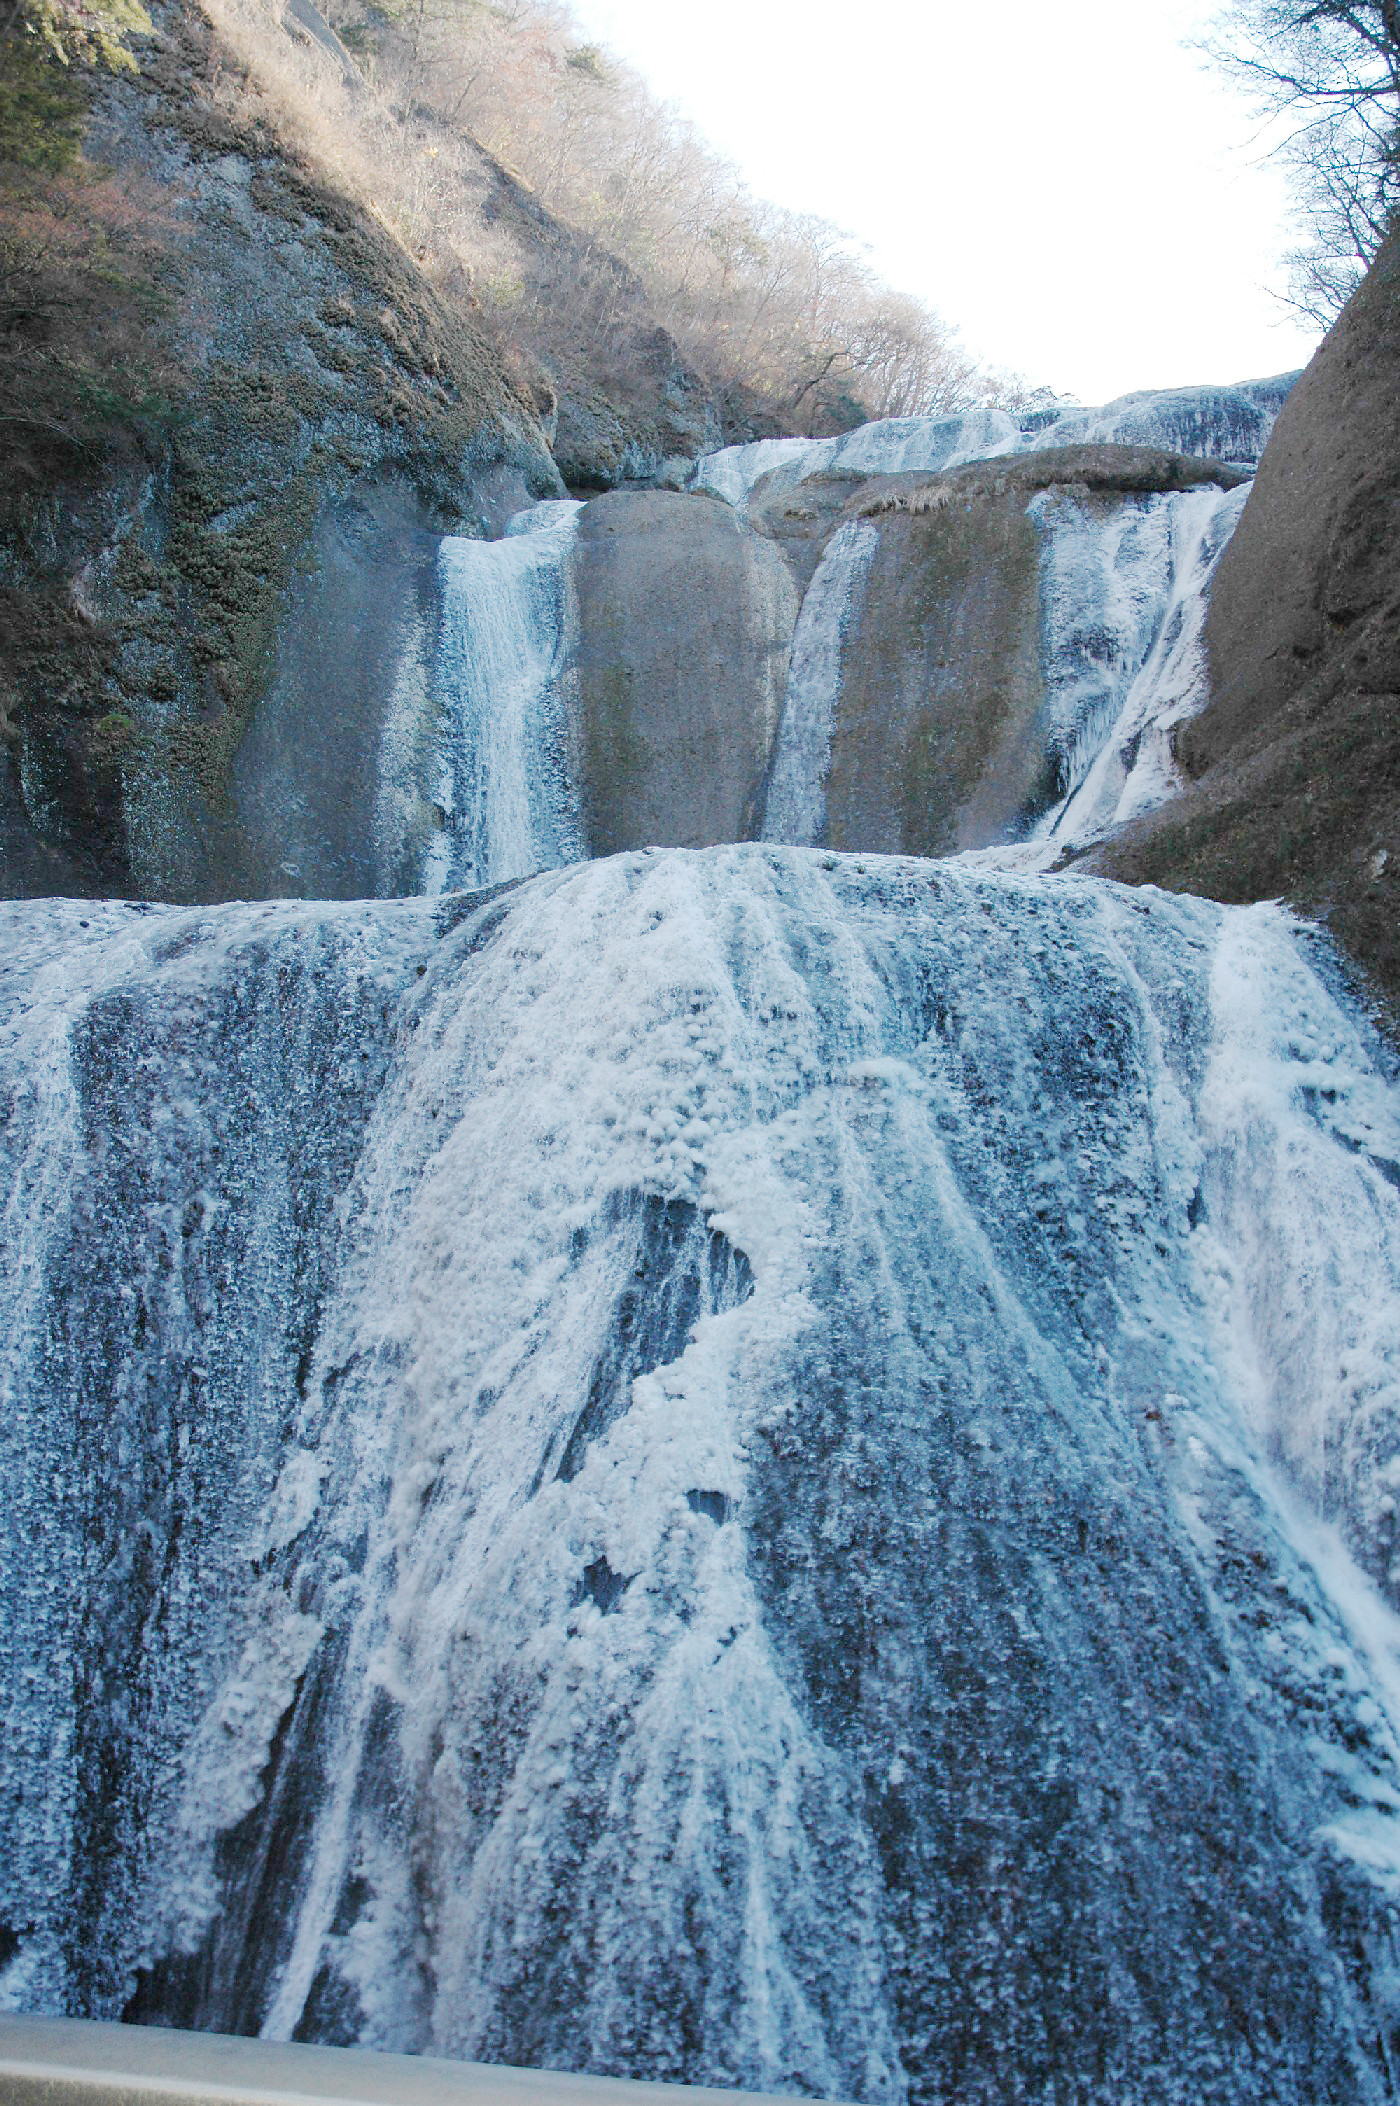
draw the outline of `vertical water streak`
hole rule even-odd
[[[1230,491],[1205,488],[1113,504],[1108,508],[1051,491],[1037,496],[1029,510],[1045,537],[1041,582],[1048,741],[1060,764],[1062,798],[1036,827],[1037,837],[1071,846],[1086,843],[1166,801],[1178,785],[1170,745],[1171,730],[1203,707],[1206,696],[1202,637],[1212,574],[1243,508],[1249,486]]]
[[[438,683],[445,716],[439,798],[445,823],[425,860],[423,891],[482,887],[583,858],[584,849],[568,777],[566,745],[572,611],[567,562],[581,505],[563,501],[539,506],[513,521],[505,539],[489,543],[453,536],[442,543],[440,570],[444,606],[438,657]]]
[[[820,841],[826,818],[825,784],[830,765],[832,736],[839,697],[843,643],[878,541],[877,530],[868,521],[852,521],[840,528],[826,549],[804,599],[794,635],[785,703],[779,729],[776,754],[766,801],[762,839],[792,845],[814,845]]]

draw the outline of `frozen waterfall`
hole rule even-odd
[[[961,467],[1070,445],[1167,447],[1237,464],[1256,457],[1291,384],[1282,380],[1132,395],[1101,408],[1014,417],[1003,409],[883,420],[831,439],[766,439],[705,456],[696,466],[693,491],[729,500],[736,520],[656,524],[650,588],[632,555],[614,576],[611,526],[577,536],[581,504],[545,502],[517,516],[500,542],[446,539],[439,562],[442,605],[434,679],[414,661],[387,712],[380,771],[379,862],[398,884],[410,872],[427,893],[496,883],[581,859],[590,845],[584,793],[585,755],[613,752],[609,679],[637,717],[623,773],[652,765],[647,693],[631,691],[627,652],[663,614],[646,603],[659,581],[683,611],[695,595],[686,575],[687,531],[719,556],[725,533],[767,556],[790,535],[795,582],[806,583],[789,655],[787,694],[768,759],[762,837],[795,844],[822,840],[832,736],[841,735],[843,641],[861,622],[882,532],[878,518],[854,520],[794,496],[811,477],[942,476]],[[1116,487],[1089,493],[1068,464],[1067,482],[1026,500],[1041,537],[1043,723],[1025,736],[1044,739],[1044,772],[1000,843],[975,853],[1042,868],[1172,795],[1171,731],[1206,699],[1201,642],[1211,573],[1245,498],[1203,488],[1140,497]],[[694,636],[724,660],[738,639],[724,625],[745,618],[726,600],[701,615]],[[578,606],[592,589],[608,610],[590,638],[579,636]],[[689,838],[685,816],[658,811],[647,822],[661,839]],[[891,680],[898,684],[900,640],[883,634]],[[908,634],[907,650],[917,654],[928,616]],[[769,720],[770,696],[754,694],[754,716]],[[760,487],[765,509],[750,522],[749,501]],[[424,720],[423,692],[436,696],[436,718]],[[1044,810],[1045,781],[1055,784],[1053,811]]]
[[[840,527],[826,548],[803,601],[794,635],[785,699],[765,808],[762,838],[776,842],[805,846],[820,841],[825,823],[825,783],[830,764],[832,735],[839,696],[843,644],[862,584],[879,541],[876,529],[867,521],[851,521]]]
[[[774,488],[792,487],[815,475],[871,476],[905,472],[943,473],[962,466],[1015,453],[1085,445],[1140,445],[1249,467],[1256,464],[1297,373],[1261,381],[1137,392],[1095,409],[1071,408],[1019,416],[1004,410],[976,410],[945,417],[908,417],[877,420],[834,438],[759,440],[722,449],[698,460],[691,487],[721,497],[742,510],[760,481],[772,475]]]
[[[1039,494],[1029,508],[1044,538],[1041,581],[1047,742],[1060,771],[1061,799],[1035,830],[1040,840],[1080,848],[1168,799],[1178,784],[1169,741],[1173,729],[1202,708],[1207,698],[1203,637],[1210,578],[1248,497],[1246,486],[1227,492],[1206,488],[1104,504],[1064,490]]]
[[[177,910],[41,901],[0,906],[0,1158],[6,1182],[0,1547],[4,2003],[880,2103],[1225,2106],[1392,2097],[1395,1898],[1400,1882],[1400,1548],[1400,1126],[1374,1050],[1316,943],[1281,912],[897,859],[758,847],[624,854],[484,898]]]
[[[762,440],[724,449],[699,459],[691,487],[723,498],[742,510],[760,480],[772,475],[775,488],[794,487],[806,478],[823,473],[866,476],[914,471],[937,473],[1016,450],[1022,439],[1014,418],[999,410],[978,410],[945,417],[909,417],[877,420],[834,438]]]
[[[492,884],[579,859],[584,853],[570,777],[567,691],[571,676],[572,624],[567,563],[581,505],[562,501],[539,505],[517,516],[501,541],[446,538],[439,557],[444,611],[436,665],[441,703],[439,803],[444,822],[428,853],[422,889],[427,892]]]
[[[1186,455],[1215,459],[1245,467],[1256,467],[1279,412],[1298,374],[1291,373],[1268,379],[1225,386],[1204,386],[1135,392],[1095,409],[1068,409],[1037,423],[1024,440],[1032,450],[1069,446],[1113,444],[1155,447]]]

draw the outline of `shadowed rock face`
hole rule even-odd
[[[400,882],[369,850],[375,797],[364,798],[405,632],[430,617],[412,537],[423,529],[493,532],[533,497],[563,494],[541,431],[496,348],[461,312],[451,312],[374,213],[282,154],[261,124],[218,108],[214,85],[229,62],[200,10],[165,7],[138,76],[104,82],[95,104],[87,149],[168,222],[170,312],[160,331],[182,379],[178,409],[135,461],[101,462],[44,493],[45,533],[34,536],[9,504],[2,508],[8,629],[20,638],[23,697],[5,750],[0,802],[0,894],[51,889],[187,900],[294,891],[352,895]]]
[[[380,827],[380,791],[393,715],[426,730],[439,616],[439,536],[410,487],[391,481],[320,517],[312,534],[313,563],[289,584],[274,666],[266,693],[232,762],[233,806],[220,888],[247,897],[305,896],[343,898],[384,896],[413,890],[434,816],[426,794],[434,787],[425,756],[417,771],[424,793],[396,830]]]
[[[1211,698],[1207,711],[1179,734],[1176,754],[1195,786],[1183,802],[1136,826],[1096,855],[1092,866],[1110,874],[1234,900],[1281,896],[1326,915],[1352,957],[1371,973],[1392,1007],[1400,998],[1400,405],[1400,241],[1392,239],[1298,384],[1279,417],[1239,527],[1218,568],[1207,629]]]
[[[781,557],[771,543],[747,532],[728,506],[714,499],[655,492],[613,494],[596,500],[582,513],[573,561],[578,604],[582,800],[589,851],[596,856],[643,844],[696,846],[752,838],[759,827],[763,787],[779,717],[798,600]]]

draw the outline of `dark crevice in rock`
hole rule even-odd
[[[627,1409],[634,1380],[682,1357],[693,1325],[703,1317],[736,1307],[753,1293],[753,1275],[747,1259],[719,1230],[707,1228],[698,1208],[688,1201],[634,1193],[612,1203],[613,1222],[628,1228],[633,1250],[629,1281],[618,1296],[604,1351],[594,1367],[586,1402],[573,1427],[556,1475],[569,1482],[581,1469],[588,1449]]]

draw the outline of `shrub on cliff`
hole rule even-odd
[[[81,150],[93,67],[127,71],[135,65],[127,39],[151,26],[139,0],[96,0],[81,8],[51,0],[22,0],[0,32],[0,475],[11,492],[45,476],[57,456],[69,466],[139,427],[164,400],[165,373],[149,326],[162,305],[157,287],[161,217],[146,196],[85,163]]]

